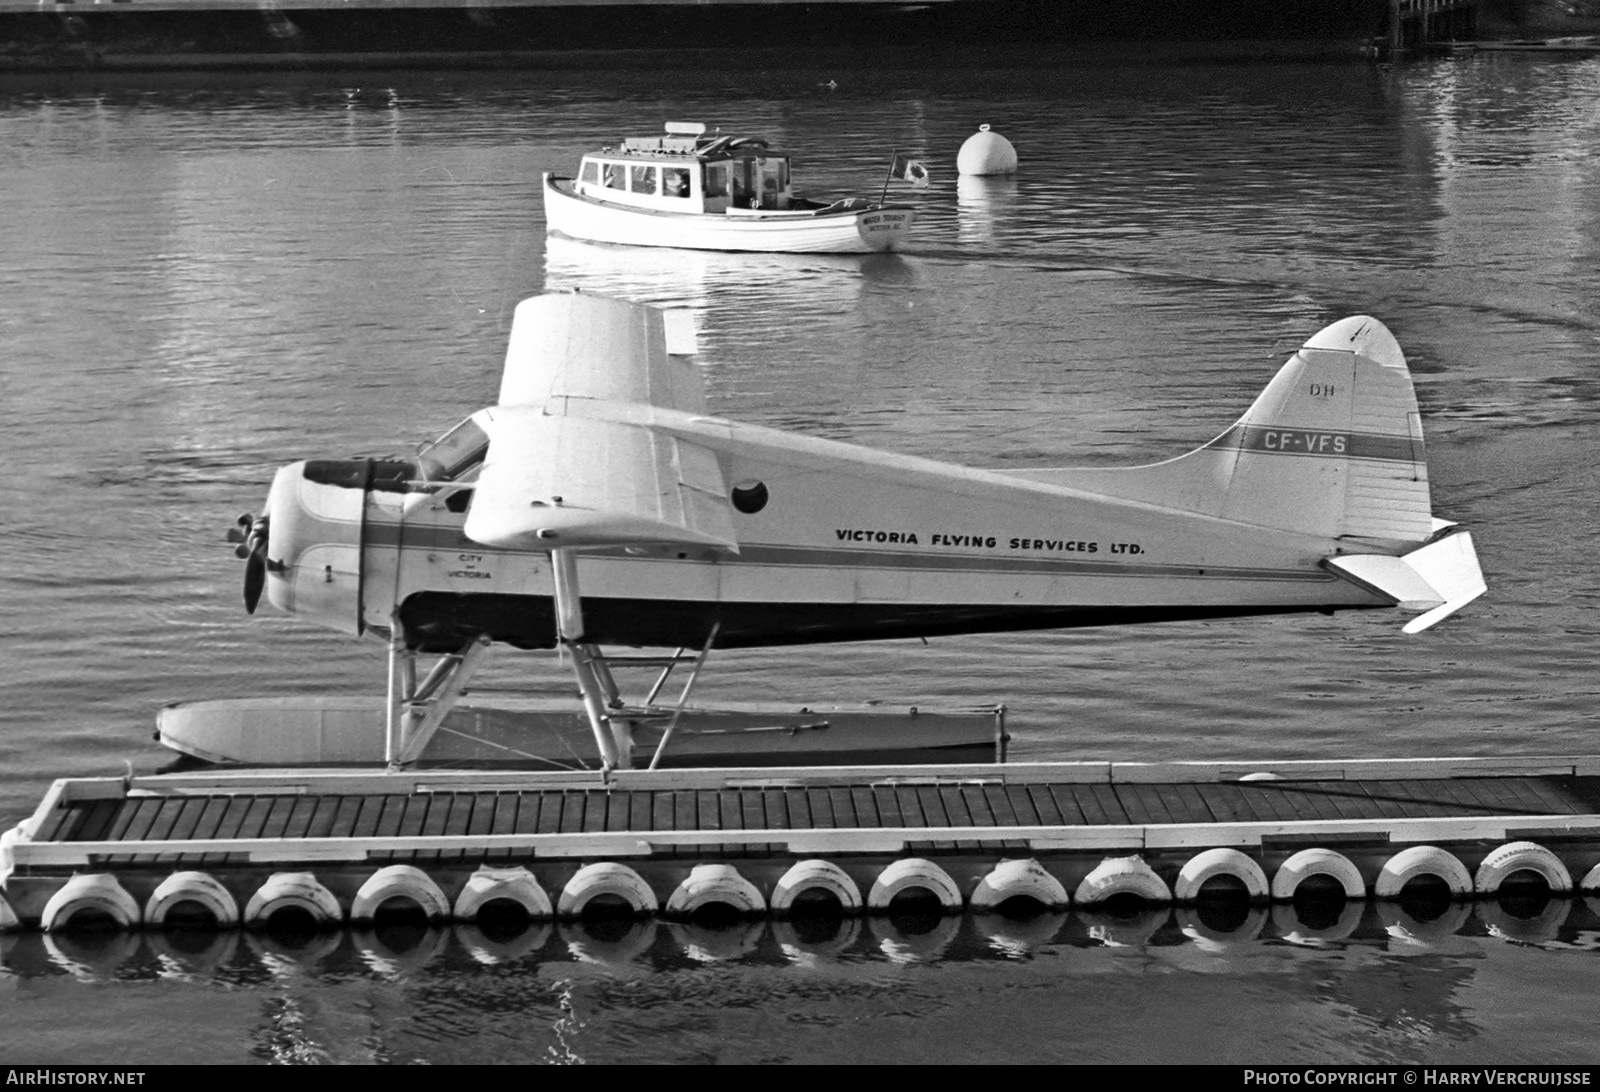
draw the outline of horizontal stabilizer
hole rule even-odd
[[[1464,532],[1449,534],[1403,556],[1373,555],[1353,555],[1327,559],[1323,564],[1341,576],[1406,610],[1425,611],[1404,626],[1402,631],[1411,635],[1425,630],[1487,591],[1470,533]]]

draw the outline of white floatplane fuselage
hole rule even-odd
[[[569,548],[581,585],[584,637],[599,644],[702,647],[737,647],[1392,606],[1434,610],[1481,590],[1469,537],[1433,519],[1411,384],[1393,337],[1374,319],[1345,319],[1306,343],[1234,428],[1188,456],[1146,468],[1007,472],[968,468],[732,422],[706,414],[691,365],[665,353],[656,312],[593,296],[542,296],[519,307],[500,404],[478,412],[415,461],[296,463],[279,471],[271,493],[267,593],[274,605],[350,633],[401,627],[415,648],[455,649],[481,635],[529,648],[556,644],[554,549]],[[640,384],[604,375],[605,360],[637,359]],[[1418,576],[1402,557],[1434,563]]]

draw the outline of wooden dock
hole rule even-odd
[[[1412,881],[1429,881],[1457,901],[1493,897],[1508,882],[1529,878],[1557,894],[1600,887],[1600,758],[1260,763],[1068,763],[955,766],[523,773],[276,770],[57,781],[32,816],[0,839],[0,922],[12,928],[63,929],[105,917],[124,927],[161,926],[180,904],[203,911],[219,925],[265,925],[281,910],[307,914],[320,926],[371,919],[381,908],[421,910],[428,918],[469,920],[495,899],[518,906],[530,917],[579,917],[609,901],[632,914],[686,917],[716,906],[741,916],[785,915],[807,894],[833,898],[845,912],[884,911],[902,895],[932,897],[945,912],[992,908],[1017,897],[1055,908],[1127,899],[1157,906],[1231,893],[1257,903],[1294,901],[1320,882],[1353,901],[1398,898]]]

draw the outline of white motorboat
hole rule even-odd
[[[792,192],[789,156],[771,150],[761,137],[711,134],[699,123],[668,123],[664,135],[623,140],[622,144],[584,155],[576,179],[545,173],[542,189],[548,230],[587,241],[706,250],[825,253],[867,253],[894,249],[904,238],[915,218],[915,209],[853,197],[830,202],[813,201]]]

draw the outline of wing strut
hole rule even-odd
[[[649,769],[653,770],[657,768],[689,699],[698,677],[720,628],[720,620],[714,623],[704,645],[694,662],[669,722],[649,764]],[[647,699],[647,705],[659,690],[661,684],[671,670],[670,665],[663,673],[661,679],[651,693],[651,699]]]
[[[416,672],[416,653],[407,647],[403,629],[397,616],[391,620],[389,645],[388,706],[386,723],[385,760],[392,771],[416,762],[464,691],[465,685],[487,656],[491,643],[487,637],[479,636],[459,652],[442,656],[419,685]]]
[[[570,650],[581,697],[601,758],[603,771],[631,767],[631,728],[625,720],[611,718],[609,710],[622,706],[603,654],[597,646],[585,639],[575,551],[569,548],[550,550],[558,637],[561,647]]]

